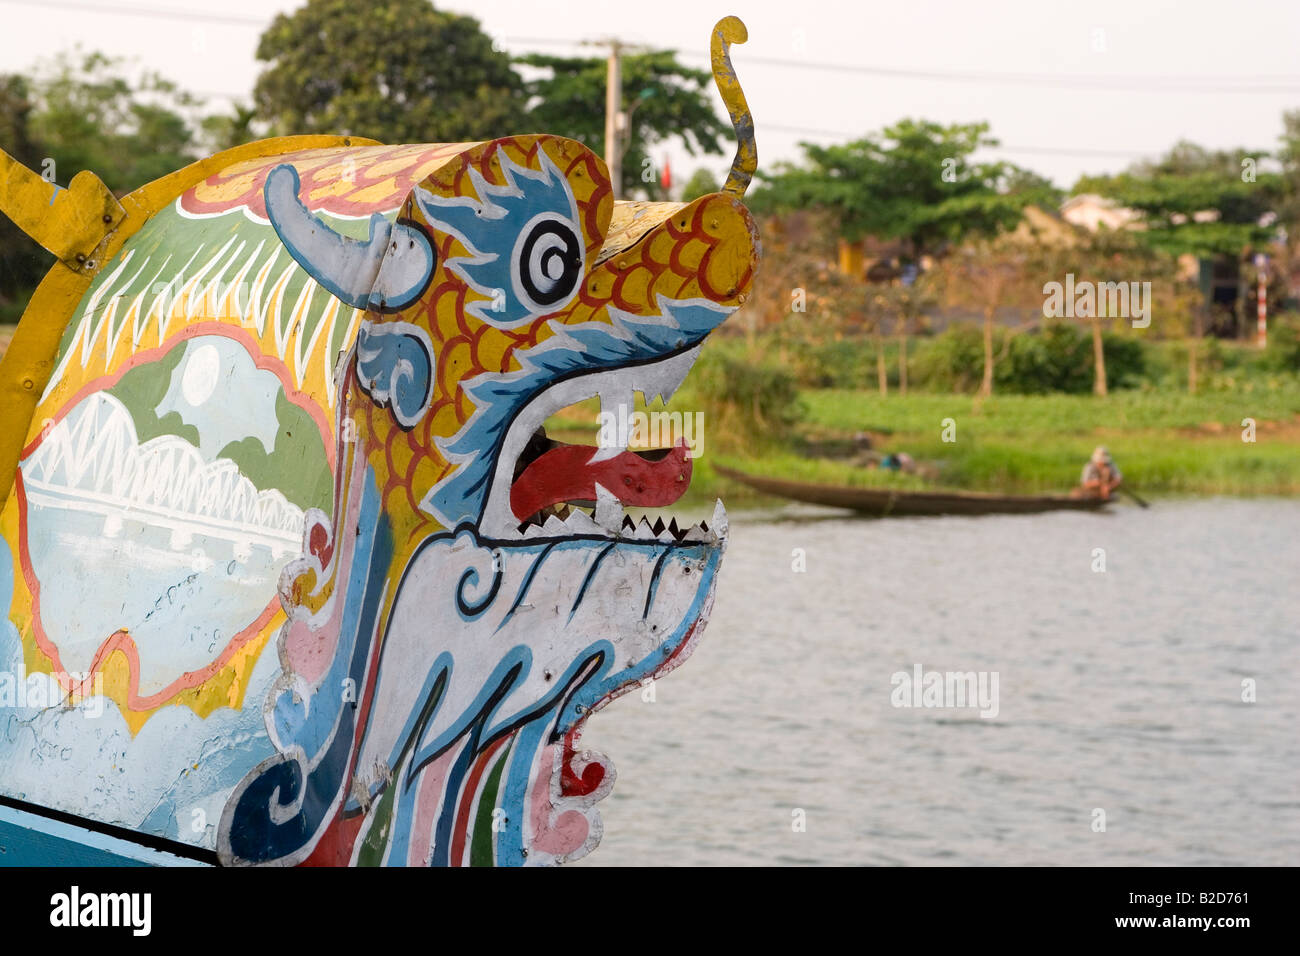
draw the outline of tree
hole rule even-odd
[[[155,73],[146,72],[134,81],[125,75],[125,61],[96,52],[85,53],[62,54],[38,74],[32,85],[34,108],[29,119],[31,136],[52,163],[55,180],[65,186],[78,171],[90,169],[119,196],[184,166],[197,159],[192,118],[200,102]]]
[[[863,313],[871,332],[877,367],[878,390],[881,397],[886,397],[888,393],[888,381],[883,326],[884,318],[893,312],[894,306],[890,300],[887,287],[868,285]]]
[[[724,154],[724,144],[731,133],[730,125],[718,118],[709,96],[712,79],[710,72],[692,69],[679,63],[674,52],[660,51],[622,56],[621,67],[623,113],[629,114],[620,172],[626,189],[640,188],[653,199],[664,197],[649,153],[654,145],[675,135],[680,137],[689,154]],[[573,138],[603,155],[607,64],[602,58],[579,58],[532,54],[518,58],[517,63],[543,71],[526,84],[529,100],[529,119],[533,127]]]
[[[14,76],[0,78],[0,139],[9,153],[30,168],[65,187],[80,170],[92,170],[119,196],[182,167],[197,158],[193,130],[198,101],[153,72],[130,77],[124,61],[96,52],[74,51],[60,55],[37,69],[30,81]],[[0,225],[0,306],[5,318],[17,318],[33,289],[54,259],[6,219]]]
[[[210,115],[202,120],[201,127],[206,145],[211,151],[216,152],[231,148],[256,140],[262,135],[258,130],[257,115],[255,107],[244,103],[235,102],[230,108],[230,112]]]
[[[721,186],[712,172],[705,168],[701,167],[694,172],[684,185],[681,198],[684,202],[689,202],[699,197],[720,191]]]
[[[895,333],[898,338],[898,351],[899,395],[906,395],[908,386],[908,336],[910,328],[937,302],[931,275],[923,274],[918,276],[909,284],[898,283],[887,286],[882,290],[885,309],[894,316]]]
[[[907,119],[885,129],[882,134],[840,145],[824,146],[802,143],[806,161],[801,165],[779,164],[750,204],[781,210],[815,205],[829,208],[837,214],[842,238],[854,242],[868,235],[907,240],[915,257],[936,252],[941,245],[971,236],[992,236],[1016,225],[1027,203],[1044,201],[1043,189],[1009,162],[974,163],[970,158],[978,149],[997,145],[985,123],[944,126],[932,122]],[[1014,175],[1017,188],[1013,193],[1006,188]]]
[[[256,58],[268,64],[255,85],[254,100],[258,115],[280,134],[317,133],[355,134],[393,143],[455,142],[485,139],[520,132],[524,103],[523,84],[506,54],[497,51],[475,18],[436,10],[425,0],[375,0],[365,4],[349,0],[310,0],[292,14],[279,14],[260,38]]]
[[[1300,240],[1300,110],[1283,112],[1283,131],[1280,138],[1281,146],[1276,156],[1282,165],[1280,189],[1281,193],[1277,208],[1281,225],[1286,229],[1287,259],[1294,259],[1295,251]]]
[[[1122,283],[1124,288],[1138,276],[1149,283],[1168,270],[1163,268],[1164,262],[1157,262],[1158,253],[1138,243],[1131,232],[1110,230],[1103,227],[1093,234],[1079,228],[1068,244],[1038,245],[1030,251],[1029,267],[1037,274],[1049,277],[1048,281],[1062,283],[1067,275],[1074,275],[1077,281],[1093,282],[1098,289],[1107,288],[1102,283]],[[1091,330],[1093,365],[1093,393],[1105,397],[1109,392],[1105,361],[1103,325],[1126,316],[1110,315],[1111,297],[1098,293],[1089,315],[1075,313],[1075,318],[1088,321]],[[1132,304],[1126,292],[1123,301]]]
[[[942,262],[936,281],[950,304],[973,306],[981,310],[983,321],[983,374],[978,396],[992,396],[996,363],[994,330],[999,308],[1007,306],[1042,308],[1041,273],[1031,268],[1030,255],[1025,246],[1004,236],[995,239],[983,238],[970,241],[960,250]]]
[[[1186,141],[1176,144],[1167,155],[1156,161],[1138,163],[1116,176],[1083,177],[1074,187],[1073,193],[1096,192],[1140,213],[1142,243],[1173,255],[1189,253],[1205,259],[1217,256],[1238,257],[1245,248],[1270,242],[1275,228],[1259,223],[1280,204],[1283,183],[1279,174],[1260,171],[1255,163],[1269,154],[1261,150],[1210,151]]]
[[[17,317],[9,314],[29,296],[31,290],[55,260],[7,218],[0,216],[0,307],[5,319]],[[32,169],[41,171],[41,151],[31,137],[29,119],[32,108],[26,81],[20,76],[0,76],[0,144],[17,160]]]
[[[1116,176],[1086,177],[1077,182],[1073,192],[1096,192],[1140,213],[1138,236],[1143,244],[1173,256],[1190,255],[1202,260],[1214,260],[1239,275],[1239,264],[1250,248],[1262,248],[1273,241],[1278,210],[1286,210],[1284,177],[1258,169],[1258,162],[1269,154],[1262,150],[1212,151],[1182,140],[1158,161],[1137,163]],[[1208,301],[1193,310],[1188,369],[1189,389],[1196,390],[1198,343],[1204,331],[1203,315],[1209,313],[1213,304]],[[1243,313],[1241,301],[1223,310],[1231,314],[1229,329],[1236,328]]]

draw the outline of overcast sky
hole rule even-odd
[[[747,22],[751,41],[732,53],[755,118],[761,164],[797,157],[800,139],[828,142],[848,139],[908,116],[945,122],[988,121],[1004,146],[995,153],[1069,186],[1082,174],[1119,170],[1136,158],[1159,154],[1181,137],[1213,148],[1274,148],[1283,110],[1300,106],[1300,0],[1257,0],[1239,4],[1200,0],[979,0],[898,0],[891,2],[808,0],[639,0],[632,2],[549,0],[444,0],[435,6],[472,15],[507,51],[582,52],[577,41],[617,37],[626,42],[681,49],[690,65],[706,66],[710,28],[719,17],[734,12]],[[194,92],[247,98],[260,68],[253,54],[260,31],[276,11],[295,9],[295,0],[0,0],[10,25],[0,33],[0,72],[28,71],[36,61],[77,45],[131,58]],[[731,158],[697,159],[671,148],[674,175],[680,182],[699,164],[723,171]]]

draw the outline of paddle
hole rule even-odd
[[[1141,507],[1145,509],[1150,507],[1150,504],[1131,489],[1123,485],[1120,485],[1118,490],[1127,494]]]

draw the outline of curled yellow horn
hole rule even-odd
[[[729,113],[737,138],[737,152],[722,191],[742,198],[757,168],[757,152],[753,119],[730,58],[730,44],[747,42],[748,33],[744,23],[736,16],[726,16],[714,26],[711,43],[711,57],[713,77]]]

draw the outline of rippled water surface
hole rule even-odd
[[[601,803],[605,837],[584,865],[691,864],[1300,864],[1300,501],[1214,499],[1158,502],[1148,512],[1124,506],[1105,514],[866,520],[805,508],[732,516],[732,536],[709,629],[691,660],[655,686],[653,703],[636,691],[592,717],[584,743],[610,755],[619,773],[614,793]],[[892,707],[891,674],[924,670],[998,673],[997,718],[981,719],[976,710]],[[1244,679],[1255,681],[1257,702],[1242,702]],[[806,554],[806,573],[792,571],[794,548]],[[1105,550],[1105,573],[1092,571],[1097,548]],[[806,815],[806,832],[793,832],[797,809]],[[1105,812],[1105,832],[1093,832],[1097,808]]]

